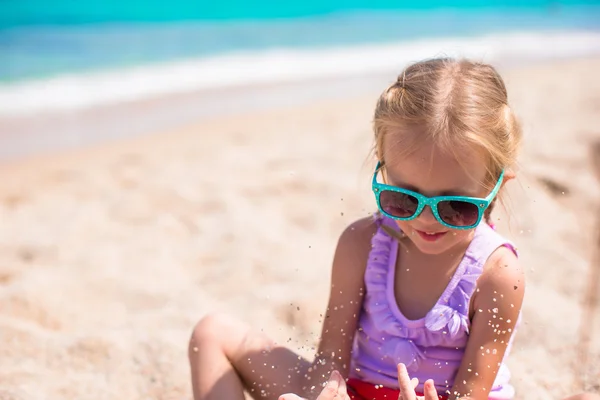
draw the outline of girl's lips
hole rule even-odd
[[[416,230],[416,231],[421,238],[425,241],[432,242],[434,242],[442,238],[447,232],[428,233],[423,231]]]

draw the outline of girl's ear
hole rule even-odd
[[[506,170],[504,176],[501,186],[502,189],[506,183],[516,178],[516,173],[512,170],[508,169],[510,170]]]

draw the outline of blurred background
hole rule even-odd
[[[169,127],[176,123],[188,122],[202,115],[213,115],[243,108],[279,104],[287,96],[264,91],[264,84],[302,82],[305,87],[287,102],[360,93],[379,88],[408,62],[443,54],[481,57],[491,62],[520,62],[581,56],[600,53],[600,4],[597,0],[549,1],[536,0],[476,1],[403,1],[377,0],[281,2],[270,1],[213,3],[201,1],[73,1],[3,0],[0,17],[0,117],[11,117],[59,111],[63,113],[113,105],[125,102],[154,100],[161,96],[179,95],[176,110],[159,107],[152,119],[128,116],[138,127],[125,133],[113,126],[102,134],[65,132],[61,143],[72,145],[99,137],[121,136],[154,127]],[[261,101],[255,102],[253,91],[235,99],[214,99],[209,104],[196,97],[182,100],[181,95],[233,87],[252,87],[262,84]],[[34,144],[13,142],[2,153],[7,156],[33,150]],[[37,147],[59,146],[55,137],[49,139],[35,126]],[[319,80],[318,85],[307,85],[307,80]]]
[[[500,230],[516,242],[529,278],[523,319],[509,363],[519,399],[554,399],[583,390],[600,391],[600,335],[594,275],[600,193],[597,150],[600,142],[600,1],[484,0],[421,1],[353,0],[222,2],[188,1],[0,0],[0,399],[191,399],[186,343],[196,321],[210,311],[232,314],[310,357],[317,342],[328,293],[331,261],[338,235],[351,222],[376,210],[368,185],[373,166],[371,120],[377,95],[411,62],[438,56],[464,56],[494,64],[506,80],[512,105],[523,124],[525,137],[517,181],[507,185],[505,207],[495,213]]]

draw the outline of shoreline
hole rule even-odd
[[[141,101],[166,96],[192,94],[199,91],[219,91],[247,86],[285,84],[393,73],[413,61],[436,56],[466,57],[496,64],[508,63],[521,64],[533,61],[543,61],[596,56],[600,55],[600,29],[583,26],[578,29],[563,29],[531,30],[515,27],[502,32],[432,36],[400,36],[401,40],[379,41],[368,43],[343,44],[302,48],[279,46],[250,51],[228,52],[218,55],[166,60],[120,68],[115,67],[80,73],[64,73],[45,78],[0,83],[0,117],[15,117],[58,112],[70,113],[123,103]]]
[[[356,99],[371,95],[374,102],[381,91],[391,83],[400,71],[391,70],[387,73],[358,74],[333,78],[316,78],[298,81],[244,85],[219,89],[206,89],[185,93],[156,96],[145,99],[92,107],[88,109],[71,111],[54,111],[22,116],[0,116],[0,164],[64,152],[77,151],[103,144],[185,128],[194,124],[215,119],[255,113],[262,113],[286,108],[301,107],[318,102],[332,102],[347,99]],[[543,59],[537,58],[502,59],[492,64],[503,74],[512,70],[542,67],[548,65],[596,60],[600,55]]]

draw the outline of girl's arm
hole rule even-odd
[[[322,385],[328,378],[333,370],[339,371],[343,376],[347,378],[350,365],[352,345],[359,317],[365,289],[364,282],[364,274],[371,245],[371,239],[377,229],[372,218],[364,218],[353,223],[345,229],[339,238],[333,261],[330,292],[328,305],[324,317],[320,341],[314,362],[309,370],[304,391],[305,397],[312,398],[321,391]]]
[[[476,292],[472,298],[473,314],[470,333],[464,356],[449,397],[451,399],[468,398],[476,400],[487,400],[493,384],[506,351],[507,345],[514,331],[515,325],[520,312],[525,290],[525,279],[524,272],[513,252],[505,247],[500,247],[491,256],[484,267],[484,271],[478,280]]]

